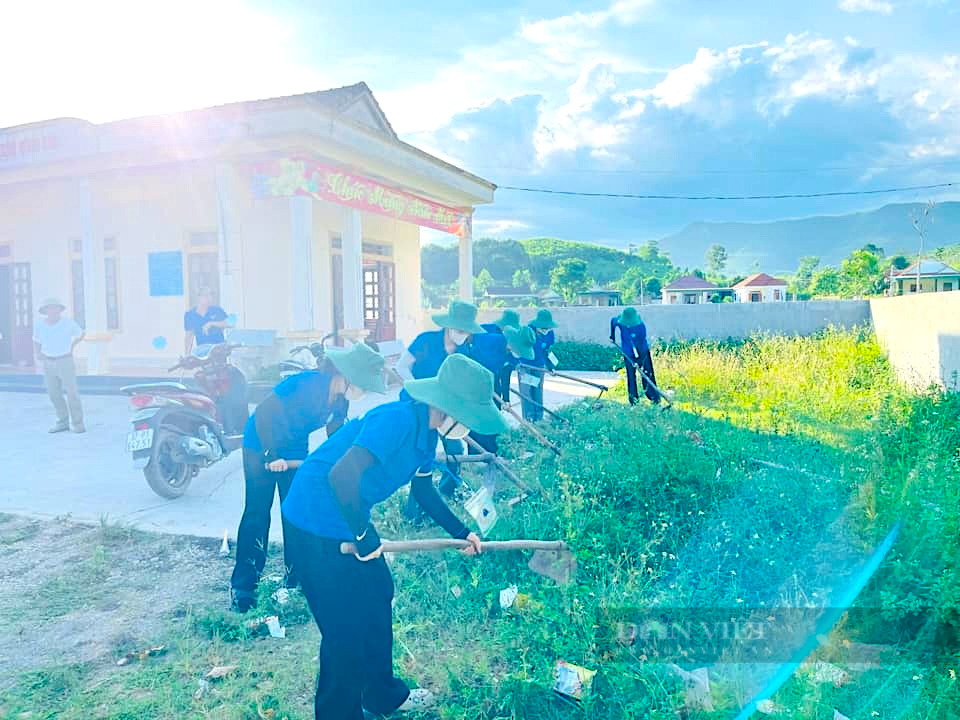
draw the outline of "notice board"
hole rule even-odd
[[[149,287],[151,296],[182,296],[184,291],[183,274],[183,265],[182,252],[178,251],[148,253],[148,260]]]

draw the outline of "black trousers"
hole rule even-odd
[[[236,562],[230,585],[237,591],[252,593],[256,591],[257,585],[265,564],[271,519],[271,513],[275,495],[278,491],[282,503],[290,488],[296,470],[277,473],[266,470],[262,453],[243,448],[243,470],[245,486],[245,505],[237,535]],[[284,549],[284,562],[287,570],[286,585],[295,588],[297,580],[288,546],[289,526],[285,521],[283,525]]]
[[[646,397],[655,404],[660,404],[660,395],[650,383],[656,384],[655,376],[650,351],[646,350],[639,359],[635,358],[632,362],[624,358],[629,400],[631,404],[636,404],[640,398],[637,385],[637,364],[643,371],[641,378],[642,388]]]
[[[289,531],[303,592],[321,633],[320,666],[315,699],[315,717],[319,720],[363,720],[363,710],[385,715],[392,713],[408,698],[409,691],[405,683],[393,674],[392,643],[392,602],[394,591],[393,580],[383,557],[367,562],[339,553],[339,541],[326,540],[292,526]]]
[[[509,403],[510,397],[510,391],[511,379],[514,369],[512,365],[504,365],[495,379],[495,389],[504,402]]]

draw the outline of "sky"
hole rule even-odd
[[[802,3],[756,0],[529,0],[525,1],[313,0],[85,0],[2,0],[0,127],[64,116],[96,122],[318,90],[366,80],[401,138],[502,186],[613,194],[728,195],[856,191],[960,181],[960,0],[808,0]],[[494,205],[477,210],[474,235],[519,238],[543,235],[624,246],[662,237],[696,221],[756,221],[858,211],[893,202],[959,199],[955,190],[913,191],[881,196],[738,202],[588,198],[521,192],[500,187]]]

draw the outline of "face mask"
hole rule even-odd
[[[438,433],[445,438],[451,440],[461,440],[469,434],[470,430],[465,426],[457,421],[452,416],[447,416],[438,429]]]
[[[366,394],[366,391],[359,387],[354,385],[349,385],[345,391],[344,396],[349,403],[357,402],[364,398]]]
[[[464,344],[469,337],[469,333],[464,332],[456,330],[450,330],[450,338],[456,346],[460,346]]]

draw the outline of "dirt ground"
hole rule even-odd
[[[185,604],[227,604],[231,559],[219,557],[219,543],[214,540],[142,533],[111,525],[89,526],[62,520],[40,521],[9,515],[0,516],[0,612],[0,688],[11,685],[19,672],[56,665],[94,662],[109,665],[129,651],[151,645],[172,620],[183,615]]]

